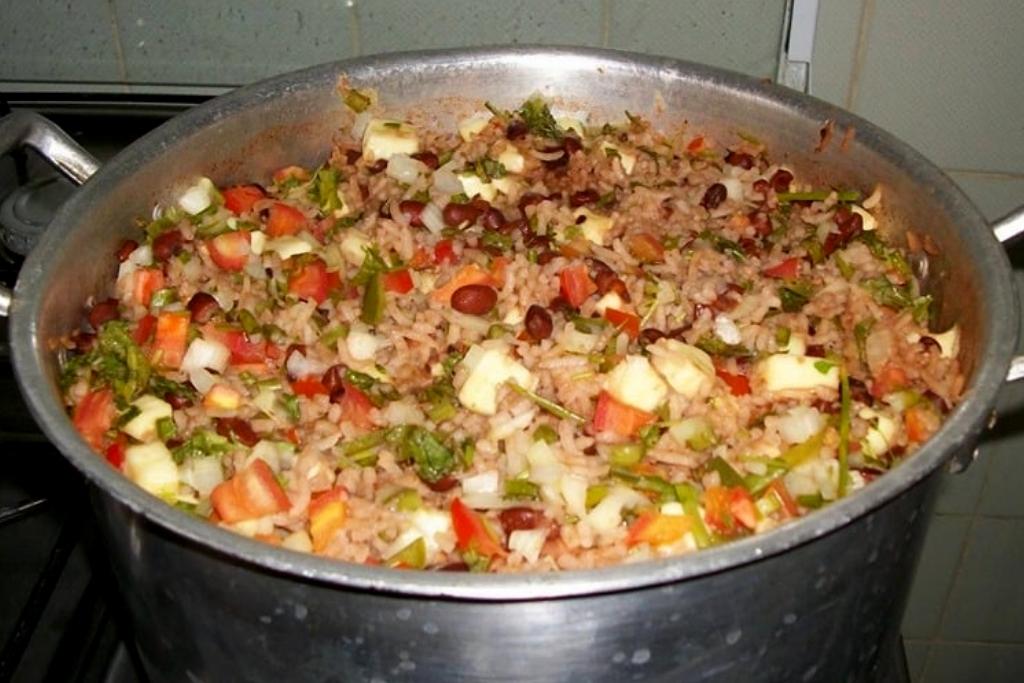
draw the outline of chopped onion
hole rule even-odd
[[[528,410],[520,414],[507,420],[499,422],[495,420],[489,433],[488,438],[493,441],[499,441],[527,428],[533,420],[537,414],[535,410]]]
[[[742,337],[738,328],[731,318],[723,315],[720,315],[715,318],[714,325],[715,333],[717,337],[727,344],[734,345],[742,343]]]
[[[616,486],[584,517],[592,529],[600,534],[612,533],[622,523],[622,513],[624,508],[636,507],[649,504],[649,500],[637,492],[623,486]]]
[[[440,193],[448,195],[456,194],[462,192],[462,185],[458,178],[453,171],[450,162],[433,173],[433,187]]]
[[[255,280],[259,280],[266,279],[266,272],[264,266],[257,260],[249,260],[244,269],[246,274]],[[198,260],[192,260],[198,263]]]
[[[385,173],[390,177],[399,182],[407,184],[411,184],[416,181],[419,175],[427,171],[427,167],[421,162],[412,158],[406,154],[398,153],[392,155],[388,160],[388,164]]]
[[[191,383],[200,394],[207,394],[216,382],[216,378],[208,371],[202,368],[195,368],[187,373]]]
[[[420,219],[429,232],[436,235],[441,233],[445,227],[442,210],[434,202],[430,202],[425,205],[420,214]]]
[[[203,177],[198,180],[196,184],[187,189],[178,199],[179,206],[189,214],[194,215],[201,213],[211,206],[216,190],[212,182],[209,178]]]
[[[356,360],[364,361],[373,359],[378,350],[384,345],[384,341],[380,338],[372,334],[366,329],[361,326],[353,326],[346,338],[346,345],[350,355]]]
[[[592,352],[597,346],[600,340],[600,336],[581,332],[571,323],[567,323],[557,339],[558,344],[570,353],[575,353],[586,354]]]
[[[484,472],[462,479],[461,483],[463,494],[494,494],[499,492],[499,473],[495,470],[489,470]]]
[[[509,535],[508,542],[508,546],[510,550],[520,553],[528,562],[533,563],[537,561],[546,541],[548,530],[544,528],[536,529],[523,529],[515,530]]]
[[[246,466],[258,459],[264,461],[270,468],[273,472],[278,473],[281,468],[280,455],[277,447],[274,442],[267,440],[260,440],[252,449],[246,461]]]
[[[308,358],[302,353],[296,350],[289,354],[286,360],[286,370],[290,378],[300,378],[312,376],[320,377],[327,369],[327,365],[319,361]]]
[[[187,459],[179,469],[182,482],[193,488],[203,497],[208,496],[216,486],[224,480],[222,465],[219,457],[198,457]]]
[[[585,477],[575,474],[564,474],[559,483],[560,492],[565,502],[566,512],[577,517],[583,517],[586,513],[586,495],[588,486],[588,482]]]
[[[463,503],[471,508],[481,510],[497,510],[506,509],[517,506],[521,502],[514,500],[506,499],[499,493],[473,493],[471,494],[465,494],[460,498]]]
[[[796,406],[777,418],[776,424],[781,437],[790,444],[802,443],[820,432],[825,424],[825,418],[817,409],[805,406]]]
[[[230,356],[230,351],[224,344],[215,341],[197,338],[190,344],[182,361],[181,366],[182,371],[189,372],[196,369],[211,369],[221,373],[226,369]]]
[[[727,191],[727,198],[738,201],[744,199],[744,189],[743,182],[736,178],[724,178],[720,181],[722,185],[724,185]]]
[[[478,316],[474,316],[463,314],[453,310],[440,310],[441,314],[450,322],[461,327],[466,330],[482,335],[486,335],[490,328],[491,323],[488,319]]]
[[[368,108],[355,116],[352,125],[352,136],[361,140],[372,117],[372,114]]]

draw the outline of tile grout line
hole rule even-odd
[[[613,0],[602,0],[601,13],[601,26],[600,43],[601,47],[607,48],[610,43],[611,18],[613,11],[612,4]]]
[[[850,76],[850,80],[848,84],[845,108],[853,112],[859,92],[860,73],[866,56],[867,46],[867,40],[874,11],[874,0],[863,0],[860,21],[858,25],[857,44],[854,56],[854,61]]]
[[[115,0],[107,0],[107,5],[111,26],[111,31],[119,72],[120,78],[126,89],[129,89],[126,63],[124,55],[124,50],[119,28],[117,11],[115,5]]]
[[[358,9],[356,4],[357,0],[342,0],[347,11],[348,19],[348,28],[351,41],[351,56],[356,57],[361,56],[361,32]]]

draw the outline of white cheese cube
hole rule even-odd
[[[415,128],[407,123],[397,121],[374,119],[367,124],[363,139],[363,157],[370,162],[382,159],[388,159],[395,154],[404,154],[411,155],[419,152],[420,148],[419,140]]]
[[[487,126],[491,118],[491,114],[477,114],[461,120],[457,126],[460,136],[464,141],[468,142],[481,133]]]
[[[572,214],[576,220],[576,224],[580,229],[583,237],[595,244],[603,245],[607,236],[614,224],[614,219],[610,217],[594,213],[585,207],[580,207]]]
[[[346,233],[340,244],[341,253],[346,260],[352,265],[357,267],[361,266],[366,256],[366,248],[371,246],[371,241],[364,233],[353,230]]]
[[[146,491],[169,501],[173,501],[176,497],[179,481],[178,469],[168,448],[162,442],[157,441],[127,447],[125,451],[124,470],[126,476]]]
[[[201,213],[212,205],[215,199],[219,197],[219,193],[210,178],[202,177],[194,185],[190,187],[178,198],[178,206],[191,215],[195,215]]]
[[[606,155],[612,157],[617,156],[623,170],[626,175],[632,174],[636,163],[637,158],[635,154],[626,151],[618,146],[608,142],[603,142],[601,146]]]
[[[517,174],[522,173],[525,167],[525,159],[516,148],[511,145],[507,147],[498,155],[497,160],[505,169],[509,173]]]
[[[125,424],[121,429],[127,434],[140,441],[148,441],[156,437],[156,424],[160,419],[172,417],[173,407],[168,403],[152,395],[144,395],[132,402],[132,406],[138,409],[139,413]]]
[[[646,357],[639,355],[627,355],[605,378],[603,387],[616,400],[643,411],[652,412],[668,397],[668,386],[658,373],[654,370]]]
[[[312,245],[307,241],[297,236],[284,236],[274,239],[266,241],[263,247],[264,252],[272,251],[277,253],[282,260],[306,253],[310,253],[314,250]]]
[[[497,193],[495,186],[490,182],[485,182],[473,172],[462,173],[457,176],[465,195],[471,199],[478,196],[489,202],[493,201]]]
[[[491,340],[471,347],[460,364],[469,371],[458,395],[461,404],[468,409],[483,415],[494,415],[497,411],[497,394],[500,386],[510,380],[531,391],[536,387],[537,379],[527,368],[512,358],[508,344],[501,340]]]
[[[705,352],[698,348],[673,339],[663,338],[648,348],[653,366],[677,393],[690,398],[698,395],[712,386],[715,370],[711,357]]]
[[[836,364],[820,358],[782,354],[775,354],[767,357],[757,364],[756,373],[761,377],[768,392],[779,392],[823,388],[838,390],[839,382],[839,369]]]

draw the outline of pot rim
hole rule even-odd
[[[1014,350],[1017,332],[1016,298],[1008,259],[981,214],[951,179],[910,146],[858,116],[804,94],[729,71],[685,61],[612,50],[570,47],[516,46],[406,52],[337,61],[286,74],[234,90],[179,115],[137,140],[100,169],[62,208],[20,271],[11,312],[10,336],[14,366],[21,390],[37,423],[60,450],[94,485],[149,521],[214,553],[271,571],[344,587],[408,595],[494,601],[517,601],[589,595],[642,588],[710,574],[772,556],[836,530],[879,507],[933,472],[957,452],[974,446],[988,420]],[[905,170],[913,182],[927,186],[965,232],[977,233],[988,286],[982,288],[995,312],[1013,310],[1013,314],[992,316],[990,333],[979,351],[977,369],[963,401],[950,414],[938,433],[911,457],[867,487],[804,518],[771,531],[687,555],[594,569],[524,574],[476,574],[404,571],[347,563],[271,546],[223,529],[193,517],[148,494],[99,458],[75,432],[44,370],[45,353],[36,330],[47,279],[46,255],[75,227],[77,217],[133,168],[161,154],[162,149],[236,112],[275,96],[334,83],[340,73],[349,73],[356,82],[364,74],[393,71],[411,63],[442,69],[457,63],[500,62],[504,64],[524,64],[535,60],[570,62],[575,69],[629,68],[657,78],[662,88],[681,81],[697,81],[766,107],[780,107],[797,116],[857,128],[856,144],[865,144]]]

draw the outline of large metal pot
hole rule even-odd
[[[208,680],[771,680],[864,680],[876,676],[881,647],[895,640],[938,472],[950,461],[967,462],[992,415],[995,394],[1007,375],[1016,338],[1017,304],[1007,259],[981,214],[945,175],[902,142],[851,114],[795,92],[715,69],[666,59],[597,50],[517,48],[391,55],[324,65],[240,89],[177,117],[132,145],[89,179],[59,214],[24,266],[11,303],[11,343],[17,376],[30,408],[46,433],[92,484],[93,505],[130,613],[143,663],[153,681]],[[930,235],[944,256],[930,258],[928,279],[942,323],[961,323],[969,383],[965,398],[936,436],[911,458],[870,486],[813,515],[772,532],[685,557],[560,575],[492,576],[398,571],[344,564],[264,545],[192,518],[147,495],[93,454],[67,421],[55,382],[56,364],[50,341],[78,324],[85,297],[102,291],[112,276],[109,256],[137,216],[146,214],[163,189],[207,174],[220,183],[264,176],[283,163],[321,161],[342,110],[334,86],[343,72],[357,85],[373,85],[390,108],[401,110],[452,94],[510,105],[537,90],[617,117],[624,109],[654,114],[656,94],[666,105],[654,118],[723,131],[755,130],[773,152],[808,176],[865,187],[885,184],[887,208],[898,224]],[[0,145],[27,141],[82,182],[97,164],[43,122],[23,113],[0,123]],[[818,153],[819,131],[828,119],[836,126],[833,143]],[[1000,226],[1004,238],[1021,230],[1020,220]],[[856,131],[846,146],[838,143],[848,128]]]

